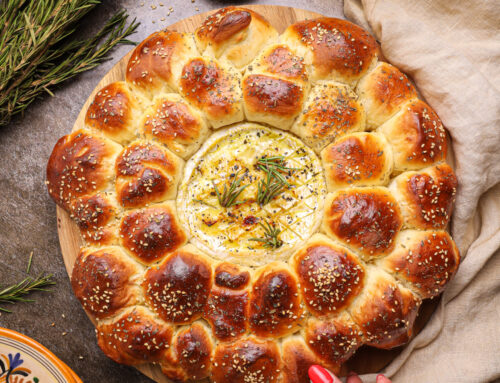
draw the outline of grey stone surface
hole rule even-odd
[[[32,337],[46,346],[65,362],[86,382],[151,382],[133,368],[119,365],[106,358],[96,344],[93,326],[73,295],[63,262],[58,240],[56,226],[55,205],[49,197],[44,184],[46,162],[54,145],[59,137],[69,132],[84,102],[97,83],[118,60],[130,50],[131,46],[123,46],[113,51],[113,59],[96,68],[72,80],[55,91],[55,97],[45,97],[30,106],[24,116],[15,118],[9,125],[0,129],[0,285],[13,283],[25,277],[24,273],[30,252],[34,252],[32,275],[43,271],[54,274],[57,285],[52,293],[38,293],[34,295],[36,303],[11,306],[13,313],[0,315],[0,326],[15,330]],[[342,0],[247,1],[239,2],[199,0],[192,4],[190,0],[162,0],[164,7],[160,6],[160,0],[127,0],[123,1],[106,1],[85,19],[80,32],[84,35],[101,27],[111,14],[122,7],[142,23],[132,39],[139,42],[152,32],[198,12],[202,12],[232,4],[265,3],[291,6],[307,9],[330,16],[342,17]],[[171,5],[175,11],[167,17],[168,9]]]

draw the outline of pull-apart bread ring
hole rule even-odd
[[[218,383],[308,383],[307,367],[320,363],[336,372],[363,345],[385,350],[409,342],[422,300],[439,296],[458,269],[460,258],[456,245],[447,231],[458,185],[452,168],[446,163],[447,143],[444,126],[432,108],[418,97],[417,90],[407,76],[391,64],[381,61],[377,42],[369,33],[348,21],[324,17],[291,24],[281,35],[257,12],[240,7],[228,7],[211,14],[192,34],[166,30],[152,34],[136,47],[130,56],[124,79],[107,85],[97,92],[81,127],[57,141],[46,168],[49,196],[75,220],[84,242],[72,272],[72,290],[85,309],[96,321],[98,345],[114,361],[130,365],[156,363],[173,382],[206,381]]]

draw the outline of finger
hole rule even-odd
[[[337,377],[321,366],[317,365],[311,365],[308,371],[309,378],[310,378],[312,383],[342,383]]]
[[[391,380],[390,380],[383,375],[382,374],[378,374],[376,379],[376,383],[391,383]]]
[[[348,375],[346,383],[363,383],[359,376],[354,372],[350,372]]]

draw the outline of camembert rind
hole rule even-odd
[[[326,186],[321,163],[314,151],[302,143],[297,137],[285,132],[253,123],[243,123],[215,132],[187,163],[177,197],[177,208],[182,224],[191,237],[191,241],[215,258],[248,266],[257,266],[278,260],[287,260],[292,253],[318,229],[322,218]],[[286,177],[291,186],[268,204],[261,206],[256,201],[259,181],[265,178],[265,173],[256,166],[257,161],[264,156],[284,156],[287,167],[296,169]],[[221,207],[214,189],[214,183],[221,192],[225,184],[235,176],[241,177],[245,173],[242,185],[248,185],[237,199],[245,203],[227,208]],[[281,229],[280,238],[283,242],[282,246],[276,249],[267,249],[260,243],[250,239],[263,236],[263,230],[258,222],[273,222]]]

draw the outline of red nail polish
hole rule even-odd
[[[378,383],[390,383],[390,380],[385,377],[384,375],[380,374],[378,376],[377,374],[376,381]]]
[[[309,377],[313,383],[333,383],[333,379],[330,375],[327,370],[322,367],[318,365],[313,365],[309,367],[308,373]]]

